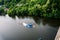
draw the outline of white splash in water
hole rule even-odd
[[[27,24],[23,22],[23,24],[22,22],[23,26],[27,26]]]

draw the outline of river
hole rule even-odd
[[[59,20],[55,19],[46,19],[38,17],[19,17],[18,19],[17,15],[15,18],[10,17],[7,15],[5,16],[0,16],[0,40],[54,40],[57,32],[58,30],[58,26],[60,25]],[[28,24],[30,23],[33,24],[33,28],[28,28],[22,25],[23,21],[24,22]]]

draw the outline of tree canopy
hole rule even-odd
[[[29,15],[30,16],[31,15],[36,16],[49,17],[60,18],[60,0],[4,0],[4,3],[5,7],[9,9],[9,11],[8,9],[6,13],[10,15],[11,16],[15,16],[16,15],[18,16],[23,15],[27,15],[25,16]]]

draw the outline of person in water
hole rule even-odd
[[[22,22],[23,26],[30,28],[33,28],[33,24],[29,23],[31,24],[23,23]]]

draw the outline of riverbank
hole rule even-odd
[[[56,36],[55,40],[60,40],[60,26]]]

